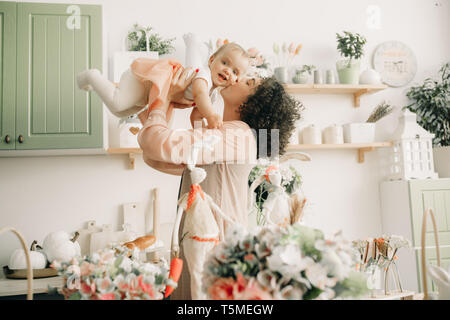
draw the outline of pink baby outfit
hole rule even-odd
[[[161,105],[163,102],[167,101],[167,97],[174,73],[174,69],[182,65],[177,61],[172,59],[162,59],[136,58],[131,65],[131,70],[137,79],[145,85],[148,82],[153,83],[148,95],[148,102],[150,110]],[[168,113],[173,112],[170,109]]]

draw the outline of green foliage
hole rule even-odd
[[[378,105],[373,111],[370,115],[366,122],[369,123],[374,123],[378,121],[389,114],[393,111],[393,107],[389,104],[384,101]]]
[[[303,65],[302,67],[296,70],[296,74],[301,74],[307,72],[310,76],[312,73],[312,72],[316,67],[313,65]]]
[[[352,33],[348,31],[343,31],[343,36],[336,32],[337,44],[337,48],[341,55],[347,58],[356,60],[362,57],[364,54],[363,48],[366,43],[366,39],[358,33]]]
[[[128,41],[129,45],[128,50],[133,51],[147,51],[147,37],[148,35],[149,49],[151,51],[157,51],[161,55],[168,54],[172,53],[175,48],[172,43],[176,38],[172,38],[164,40],[159,34],[155,33],[150,34],[151,29],[153,28],[149,27],[144,28],[136,24],[132,27],[134,28],[128,35]]]
[[[413,103],[403,108],[415,113],[417,117],[417,123],[426,130],[434,134],[433,146],[450,146],[450,63],[446,63],[439,71],[441,75],[440,81],[429,78],[425,79],[423,85],[410,88],[406,95]]]
[[[367,286],[367,276],[361,272],[351,271],[347,278],[337,284],[334,288],[336,295],[345,298],[352,298],[360,296],[367,294],[369,290]]]

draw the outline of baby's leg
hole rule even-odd
[[[122,74],[118,88],[116,86],[102,75],[98,69],[91,69],[80,73],[77,76],[77,80],[79,88],[85,90],[94,90],[99,96],[112,113],[118,117],[126,117],[135,113],[141,109],[146,105],[149,90],[151,85],[147,88],[133,75],[130,69]]]

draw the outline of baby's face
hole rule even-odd
[[[230,85],[235,84],[241,76],[245,75],[246,71],[249,66],[249,59],[242,54],[239,50],[231,48],[226,48],[221,52],[220,52],[215,56],[211,56],[209,65],[211,73],[212,81],[215,86],[226,87]]]

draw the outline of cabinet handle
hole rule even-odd
[[[22,135],[19,135],[18,140],[19,143],[23,143],[24,141],[24,139]]]
[[[5,138],[5,143],[10,143],[11,140],[9,135],[6,135]]]

